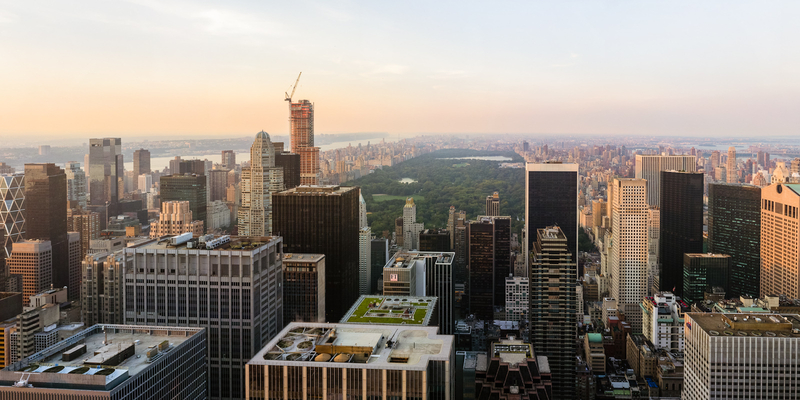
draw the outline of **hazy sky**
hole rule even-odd
[[[800,2],[724,1],[553,1],[549,2],[387,1],[196,1],[146,0],[118,1],[0,0],[0,140],[16,134],[86,137],[101,135],[239,135],[265,130],[276,135],[288,132],[287,105],[283,98],[301,70],[303,74],[295,98],[315,102],[317,133],[365,132],[412,133],[557,133],[728,136],[795,135],[800,124]]]

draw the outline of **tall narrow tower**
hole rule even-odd
[[[257,134],[251,149],[250,166],[242,169],[241,195],[241,206],[238,211],[238,218],[239,234],[243,236],[270,236],[272,232],[272,194],[283,190],[283,169],[275,166],[275,152],[274,147],[267,133],[262,131]]]
[[[500,202],[499,196],[499,192],[494,192],[493,195],[487,196],[486,201],[486,216],[500,216],[499,210]]]
[[[315,185],[319,184],[319,147],[314,147],[314,106],[309,100],[301,100],[296,103],[290,102],[290,112],[291,146],[292,152],[300,155],[300,162],[301,184],[306,185]]]
[[[727,183],[738,183],[738,178],[736,156],[736,151],[735,147],[731,146],[728,150],[728,157],[726,166],[727,174]]]

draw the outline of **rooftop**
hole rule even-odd
[[[687,313],[691,318],[692,322],[711,336],[773,337],[784,337],[800,338],[800,315],[792,314],[764,314],[742,313]],[[686,328],[693,329],[689,321]]]
[[[449,264],[453,261],[455,254],[454,252],[440,252],[418,251],[410,251],[402,250],[395,255],[386,265],[384,268],[411,268],[414,263],[432,257],[436,258],[436,264]]]
[[[323,254],[295,253],[284,253],[284,262],[292,262],[290,261],[299,262],[318,262],[326,256]]]
[[[190,337],[204,329],[202,328],[183,328],[118,325],[95,325],[77,334],[0,371],[0,382],[18,381],[24,372],[30,372],[29,383],[39,387],[68,387],[77,385],[95,390],[109,390],[129,378],[141,373],[160,358],[161,353],[171,351],[182,344]]]
[[[438,327],[346,324],[314,323],[305,323],[293,322],[286,327],[251,359],[247,364],[254,365],[300,365],[314,367],[328,367],[341,363],[360,364],[357,368],[370,369],[389,369],[426,370],[428,361],[435,360],[449,360],[453,349],[453,337],[448,335],[438,335]]]
[[[183,235],[177,236],[168,236],[157,239],[148,240],[130,245],[125,249],[167,250],[165,249],[175,250],[179,249],[201,251],[247,251],[254,250],[277,239],[273,236],[257,237],[218,235],[208,235],[198,238],[193,238],[183,242],[177,241],[177,243],[171,240],[178,238]],[[213,248],[209,248],[209,243],[214,243]]]
[[[354,304],[342,319],[340,323],[359,323],[405,325],[428,325],[436,307],[437,297],[391,296],[376,296],[362,295]]]
[[[301,185],[294,188],[289,189],[273,194],[277,196],[298,195],[307,195],[311,194],[320,195],[340,195],[349,192],[356,187],[351,187],[335,185]]]

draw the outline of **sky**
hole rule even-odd
[[[243,136],[263,129],[278,136],[288,133],[288,109],[283,97],[303,71],[294,98],[314,101],[316,133],[384,132],[397,135],[452,133],[486,134],[501,133],[678,136],[797,136],[800,121],[800,1],[547,1],[527,2],[481,1],[210,1],[134,0],[126,1],[0,0],[0,141],[15,137],[50,138],[109,136]]]

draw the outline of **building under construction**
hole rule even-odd
[[[291,149],[293,153],[300,155],[300,172],[302,185],[317,185],[319,181],[319,147],[314,147],[314,115],[313,104],[307,100],[302,100],[296,103],[290,102]]]

